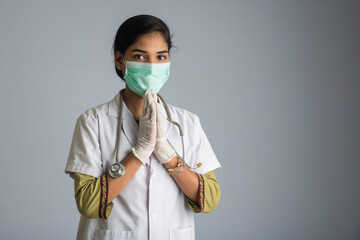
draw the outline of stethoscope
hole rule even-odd
[[[119,158],[119,152],[121,137],[122,120],[123,100],[123,94],[125,89],[122,89],[120,92],[119,116],[119,118],[117,136],[117,141],[116,158],[115,163],[111,165],[109,171],[109,175],[114,178],[117,178],[122,176],[125,172],[125,167],[120,163]],[[167,140],[170,145],[175,151],[177,155],[182,161],[181,165],[181,169],[175,173],[181,172],[184,167],[184,163],[188,168],[192,169],[196,169],[200,167],[202,163],[198,162],[197,167],[192,167],[187,164],[185,160],[184,136],[184,135],[180,124],[177,122],[172,120],[172,117],[169,109],[167,104],[163,98],[160,94],[157,94],[157,95],[163,103],[167,114],[168,120],[169,122],[178,127],[180,135],[182,142],[182,156],[181,158],[175,149],[168,140]]]

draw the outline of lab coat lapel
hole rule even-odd
[[[124,133],[126,137],[133,147],[134,145],[135,147],[138,137],[138,135],[139,127],[134,118],[132,114],[123,101],[123,108],[122,112],[123,112],[122,116],[123,120],[123,126],[122,130]]]
[[[123,101],[123,109],[122,113],[123,117],[123,128],[122,130],[124,133],[129,142],[134,146],[135,146],[138,138],[138,135],[139,127],[129,109],[127,108],[125,103]],[[165,134],[167,138],[170,143],[180,156],[182,156],[182,149],[180,133],[177,127],[168,121],[169,119],[167,116],[165,108],[163,103],[161,103],[161,109],[160,114],[164,117],[165,121],[164,122],[164,128]],[[172,119],[176,121],[178,120],[174,119]]]
[[[135,146],[138,136],[139,127],[134,118],[132,114],[123,101],[122,117],[123,121],[122,130],[127,139],[133,147]],[[177,127],[171,123],[169,121],[163,102],[161,102],[161,109],[160,113],[165,119],[164,124],[164,128],[165,134],[168,140],[173,147],[180,156],[182,156],[182,145],[181,140],[180,133]],[[109,104],[108,114],[112,116],[119,117],[120,90],[119,92],[113,99]],[[179,121],[173,115],[172,117],[174,121]]]
[[[182,146],[180,133],[178,127],[169,122],[169,119],[166,112],[165,107],[163,102],[161,102],[162,106],[161,105],[161,110],[160,114],[165,118],[164,124],[165,126],[164,127],[166,135],[166,137],[171,146],[173,147],[179,156],[183,157],[182,154],[183,154],[182,150]],[[175,118],[174,114],[172,114],[172,119],[173,121],[177,121],[179,120]],[[171,111],[170,108],[169,111]]]
[[[122,123],[122,131],[132,146],[135,146],[138,136],[138,125],[135,121],[132,114],[126,106],[126,105],[123,101],[122,118],[123,122]],[[116,117],[119,117],[120,94],[121,89],[118,94],[109,102],[108,109],[108,115]]]

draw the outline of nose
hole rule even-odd
[[[157,63],[158,61],[156,57],[157,56],[152,56],[148,57],[148,58],[146,62],[149,63]]]

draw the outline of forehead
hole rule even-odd
[[[139,37],[136,42],[131,45],[127,50],[140,49],[149,52],[156,52],[161,51],[168,50],[168,46],[163,36],[160,32],[154,32],[152,33],[144,34]]]

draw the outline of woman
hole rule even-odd
[[[183,109],[168,105],[172,120],[178,122],[183,130],[183,143],[177,126],[169,122],[165,104],[157,94],[169,77],[170,57],[169,53],[172,46],[169,29],[163,21],[151,15],[139,15],[128,19],[118,29],[114,42],[114,56],[116,73],[125,81],[126,85],[111,101],[89,109],[78,117],[75,128],[70,151],[65,171],[74,179],[76,204],[81,216],[78,230],[77,239],[195,239],[194,222],[193,213],[208,213],[215,209],[220,199],[220,189],[213,170],[221,167],[215,155],[196,115]],[[118,158],[119,163],[114,165]]]

